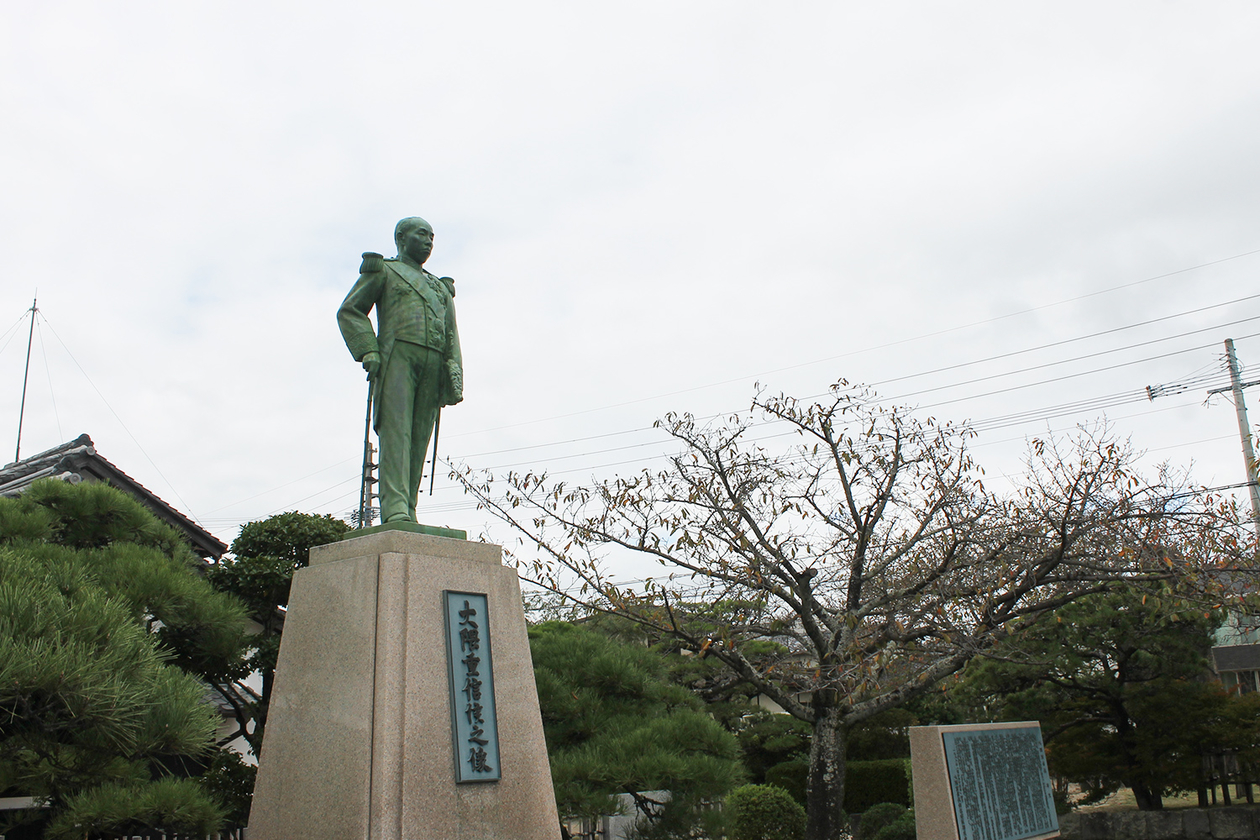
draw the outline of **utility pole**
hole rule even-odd
[[[35,297],[30,311],[31,323],[28,338],[28,346],[26,356],[25,368],[20,405],[18,431],[14,462],[20,461],[20,446],[24,415],[24,409],[29,373],[29,366],[32,346],[33,332],[37,311],[37,297]]]
[[[1240,370],[1232,339],[1225,339],[1227,365],[1230,375],[1230,386],[1208,390],[1208,396],[1229,392],[1233,397],[1243,452],[1254,528],[1258,539],[1260,539],[1260,478],[1248,422],[1243,392],[1245,388],[1260,384],[1260,380],[1241,382]],[[1147,398],[1153,400],[1158,397],[1181,393],[1194,386],[1195,382],[1188,381],[1173,384],[1146,387]]]
[[[360,503],[358,511],[356,528],[364,528],[373,526],[377,508],[375,502],[380,498],[374,487],[378,482],[376,475],[378,464],[374,459],[377,450],[368,440],[365,444],[363,471],[361,479],[361,492]]]
[[[361,491],[356,528],[360,529],[373,526],[375,510],[373,502],[379,498],[374,486],[379,482],[375,475],[379,464],[374,461],[375,449],[371,441],[371,424],[376,384],[375,378],[369,376],[369,388],[366,409],[363,460],[361,476]]]
[[[1248,422],[1244,400],[1243,389],[1253,385],[1260,384],[1260,380],[1242,383],[1239,367],[1232,339],[1225,339],[1226,356],[1231,380],[1231,386],[1208,390],[1209,396],[1230,391],[1233,396],[1248,481],[1253,523],[1258,537],[1260,537],[1260,483],[1257,472],[1257,464]]]

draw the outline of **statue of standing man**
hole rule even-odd
[[[380,444],[379,492],[382,522],[416,522],[416,501],[429,442],[440,407],[459,403],[463,398],[462,362],[453,302],[455,281],[447,277],[439,278],[422,268],[432,251],[434,236],[430,223],[416,216],[399,220],[394,233],[399,256],[391,259],[365,252],[359,278],[338,310],[338,325],[354,360],[361,362],[373,384],[373,418]],[[378,329],[374,332],[369,312],[376,307]]]

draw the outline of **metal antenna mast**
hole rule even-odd
[[[24,409],[29,373],[29,366],[32,346],[33,332],[37,310],[37,296],[33,301],[30,311],[31,319],[30,330],[28,336],[28,343],[20,406],[16,448],[14,462],[20,461],[20,447],[24,413]]]

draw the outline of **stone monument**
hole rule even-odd
[[[462,371],[452,303],[453,283],[421,269],[432,247],[432,228],[420,218],[400,221],[396,233],[400,256],[394,261],[367,253],[360,277],[337,315],[347,345],[373,378],[377,428],[381,435],[382,506],[386,523],[311,550],[310,565],[294,574],[250,818],[249,840],[555,840],[560,834],[517,574],[502,564],[500,547],[466,541],[464,532],[416,524],[416,496],[427,443],[438,409],[462,399]],[[379,329],[373,332],[367,313],[376,307]]]
[[[910,738],[914,803],[918,840],[1040,840],[1060,835],[1039,724],[1027,722],[910,727]]]

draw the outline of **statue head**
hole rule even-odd
[[[394,236],[399,255],[404,256],[419,265],[423,265],[432,251],[434,234],[432,228],[427,221],[420,217],[416,216],[402,219],[397,223]]]

